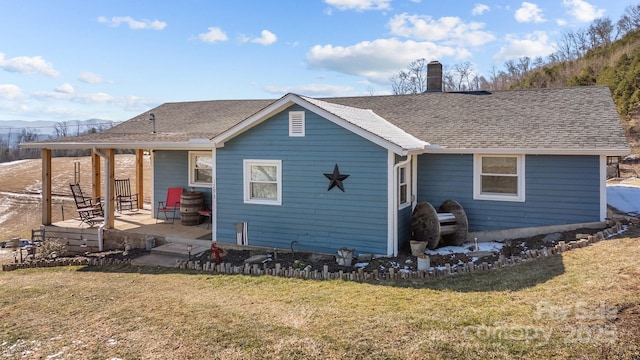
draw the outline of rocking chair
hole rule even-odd
[[[131,188],[129,179],[115,179],[116,206],[116,208],[121,214],[123,210],[131,210],[138,209],[138,194],[131,194]]]
[[[89,226],[93,226],[95,223],[103,220],[104,214],[101,203],[100,203],[99,199],[94,199],[89,197],[85,197],[82,192],[81,188],[79,184],[70,184],[70,186],[81,222],[88,224]]]

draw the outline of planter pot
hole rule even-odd
[[[414,256],[418,256],[424,254],[425,248],[426,250],[427,242],[425,241],[421,241],[411,240],[410,243],[411,250],[411,254]]]
[[[338,265],[345,266],[351,266],[352,259],[353,257],[354,249],[340,249],[337,251],[336,260],[338,264]]]
[[[428,256],[417,257],[417,267],[419,271],[425,271],[429,269],[430,267],[430,260]]]

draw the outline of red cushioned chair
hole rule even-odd
[[[158,221],[159,213],[163,212],[165,216],[165,220],[168,220],[167,212],[171,212],[172,214],[171,223],[173,224],[175,220],[175,216],[176,210],[180,208],[180,204],[183,188],[168,188],[166,201],[159,201],[156,214],[156,224]]]

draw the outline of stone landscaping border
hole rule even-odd
[[[570,242],[560,241],[555,246],[538,250],[528,250],[521,256],[506,257],[501,255],[497,261],[476,263],[470,262],[461,265],[448,263],[444,266],[425,270],[408,270],[391,268],[385,271],[374,270],[370,272],[359,269],[347,272],[341,270],[337,272],[329,272],[326,264],[322,271],[308,269],[282,268],[280,263],[276,263],[274,268],[267,268],[266,263],[262,267],[258,264],[246,264],[242,266],[235,266],[230,263],[217,264],[212,262],[207,262],[203,264],[198,261],[177,261],[174,268],[192,270],[215,274],[238,274],[259,276],[263,275],[290,278],[317,280],[338,280],[368,282],[373,281],[392,281],[425,280],[455,275],[486,272],[515,265],[527,261],[559,254],[573,249],[585,247],[626,231],[628,227],[640,225],[640,221],[635,221],[625,225],[618,222],[613,226],[595,234]],[[2,271],[9,271],[30,268],[36,268],[60,266],[91,266],[130,265],[130,260],[124,260],[104,258],[80,258],[65,258],[53,260],[40,260],[21,263],[2,264]]]
[[[615,225],[597,233],[578,240],[568,242],[560,241],[555,246],[538,250],[528,250],[521,256],[512,256],[508,258],[501,255],[498,260],[491,263],[485,262],[476,264],[471,262],[461,265],[444,264],[446,266],[424,270],[398,270],[391,268],[384,272],[376,270],[369,272],[359,269],[348,272],[343,271],[333,272],[328,272],[328,266],[325,265],[323,271],[316,270],[289,268],[283,269],[280,264],[276,263],[274,268],[267,268],[266,264],[261,267],[257,264],[246,264],[242,266],[234,266],[229,263],[216,264],[211,262],[201,263],[197,261],[176,261],[176,268],[193,270],[216,274],[266,275],[279,277],[318,280],[338,280],[367,282],[385,280],[389,281],[420,280],[430,279],[453,275],[485,272],[515,265],[519,263],[563,253],[576,248],[582,248],[626,231],[628,226],[617,222]]]

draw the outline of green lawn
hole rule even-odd
[[[166,270],[119,267],[35,269],[0,273],[0,358],[103,359],[317,359],[383,359],[574,358],[587,359],[620,358],[635,359],[640,353],[640,232],[633,229],[625,237],[488,273],[457,276],[417,283],[383,284],[204,274]]]

